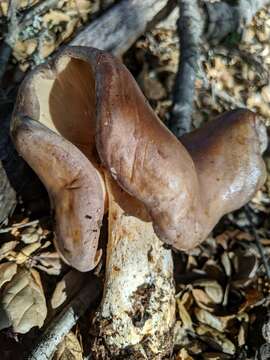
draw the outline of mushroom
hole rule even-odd
[[[100,324],[100,338],[110,356],[133,354],[133,356],[158,359],[170,352],[175,319],[175,309],[172,254],[165,243],[182,250],[191,249],[206,238],[220,218],[224,214],[241,206],[250,199],[265,180],[265,167],[261,157],[267,142],[265,128],[251,111],[243,110],[229,112],[197,131],[178,139],[166,128],[151,109],[132,76],[121,62],[109,54],[95,49],[83,47],[71,47],[64,50],[46,65],[41,65],[27,77],[20,89],[13,117],[12,136],[19,152],[40,177],[49,192],[56,218],[56,244],[63,258],[70,264],[80,270],[86,271],[94,267],[101,255],[97,251],[99,231],[105,207],[105,196],[108,191],[109,205],[109,236],[107,250],[105,290],[97,318]],[[104,167],[99,166],[99,158]]]
[[[129,72],[117,59],[107,56],[106,61],[99,62],[97,89],[99,103],[104,105],[97,108],[97,132],[96,139],[98,152],[104,165],[122,188],[145,205],[152,219],[155,231],[161,240],[180,250],[190,250],[204,240],[223,215],[240,207],[250,200],[259,187],[264,183],[266,176],[265,165],[260,154],[265,150],[267,142],[266,130],[263,124],[252,112],[242,109],[227,113],[205,127],[178,140],[163,124],[150,107],[135,81]]]
[[[20,88],[15,106],[11,128],[11,134],[17,150],[37,174],[47,189],[55,217],[55,245],[64,261],[81,271],[89,271],[95,267],[101,257],[101,250],[97,250],[100,230],[104,213],[105,199],[105,191],[104,182],[95,152],[94,136],[95,130],[95,100],[92,69],[85,60],[80,60],[76,54],[81,53],[79,49],[75,50],[70,49],[64,52],[47,64],[39,66],[26,77]]]

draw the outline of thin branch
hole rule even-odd
[[[229,34],[233,32],[239,32],[252,21],[253,18],[260,9],[269,4],[270,4],[270,0],[238,0],[235,5],[228,3],[224,1],[213,3],[206,2],[205,6],[207,13],[207,21],[205,25],[207,29],[206,35],[208,39],[216,43],[217,43],[223,39]]]
[[[213,3],[205,2],[203,12],[199,5],[199,0],[179,0],[180,15],[178,26],[178,30],[180,41],[180,58],[178,70],[176,75],[173,96],[173,102],[169,124],[170,129],[178,137],[191,130],[192,126],[192,119],[193,103],[195,92],[195,83],[200,55],[201,37],[206,28],[206,38],[217,43],[229,34],[235,31],[239,31],[251,22],[255,14],[263,7],[270,3],[270,0],[240,0],[233,5],[223,1]]]
[[[141,1],[135,0],[122,0],[84,28],[68,45],[90,46],[112,52],[115,56],[120,56],[129,49],[132,44],[147,30],[163,18],[169,15],[170,12],[175,8],[176,2],[175,0],[145,0]]]
[[[173,92],[173,105],[171,111],[171,115],[169,123],[169,127],[176,136],[179,137],[185,133],[190,131],[192,127],[191,120],[191,116],[193,109],[193,102],[195,90],[195,81],[199,65],[198,64],[200,56],[200,42],[203,29],[202,15],[197,0],[179,0],[180,15],[178,23],[178,30],[180,41],[180,59]]]
[[[263,246],[261,243],[260,239],[253,222],[250,208],[249,208],[247,204],[244,208],[245,213],[250,225],[251,232],[254,238],[256,246],[257,246],[259,252],[264,265],[267,277],[270,279],[270,270],[269,259],[268,259]]]
[[[55,351],[57,346],[62,340],[65,336],[77,322],[79,318],[83,315],[92,303],[97,300],[101,292],[101,287],[99,282],[97,278],[93,276],[81,290],[77,295],[64,309],[57,317],[53,319],[51,323],[48,327],[44,332],[39,340],[39,342],[34,348],[29,355],[25,357],[25,360],[49,360]]]
[[[12,45],[10,44],[6,41],[7,37],[8,37],[12,38],[14,43],[16,42],[17,27],[18,27],[17,12],[18,1],[16,0],[10,0],[9,3],[7,18],[8,24],[8,34],[5,36],[0,49],[0,84],[3,77],[5,73],[12,51]],[[12,37],[11,34],[15,34]]]
[[[31,226],[36,225],[41,221],[39,220],[35,220],[33,221],[21,224],[14,224],[10,227],[8,227],[0,229],[0,234],[5,233],[6,233],[15,229],[23,228]]]

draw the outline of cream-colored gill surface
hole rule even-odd
[[[62,56],[56,60],[55,67],[52,71],[46,79],[45,73],[40,74],[35,84],[35,89],[39,100],[40,112],[40,116],[39,121],[54,131],[61,134],[65,138],[75,145],[92,161],[95,157],[94,153],[95,117],[95,80],[90,65],[84,61],[66,56]]]
[[[50,93],[49,104],[50,112],[54,123],[59,132],[68,140],[78,147],[90,160],[93,159],[95,127],[95,80],[89,64],[84,61],[78,59],[72,58],[62,70],[61,63],[58,63],[58,69],[60,66],[61,71],[56,78]]]

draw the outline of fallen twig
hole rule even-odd
[[[200,55],[200,41],[203,30],[203,24],[201,20],[202,15],[197,0],[179,0],[180,14],[178,25],[178,32],[180,40],[180,59],[173,92],[173,104],[170,117],[169,126],[173,133],[178,137],[190,131],[192,127],[191,120],[191,116],[193,108],[193,103],[195,88],[196,75],[198,68],[198,63]]]
[[[253,223],[253,222],[250,209],[247,204],[244,209],[246,216],[250,224],[250,229],[252,234],[254,238],[254,240],[259,252],[265,268],[266,274],[268,279],[270,279],[270,272],[269,259],[268,259],[263,246],[261,243],[259,236]]]
[[[78,320],[85,312],[89,307],[99,296],[101,291],[101,287],[99,282],[97,278],[93,276],[81,290],[78,294],[52,322],[44,332],[40,339],[38,343],[34,348],[29,355],[25,357],[25,360],[49,360],[55,351],[57,346],[65,336],[77,322]]]
[[[207,12],[206,23],[207,30],[206,35],[208,39],[216,43],[220,41],[225,38],[228,34],[237,31],[241,31],[244,27],[250,23],[257,12],[266,5],[270,4],[270,0],[239,0],[234,4],[224,1],[213,3],[206,2],[205,7]]]
[[[9,5],[7,17],[8,25],[8,33],[5,37],[0,49],[0,84],[6,70],[7,65],[12,52],[12,48],[11,41],[15,44],[17,37],[17,27],[18,23],[17,18],[17,0],[10,0]],[[10,43],[6,40],[9,39]]]
[[[160,14],[162,11],[164,17],[170,13],[175,6],[175,0],[123,0],[112,7],[88,26],[87,26],[73,39],[69,45],[90,46],[109,51],[120,57],[135,41],[142,34],[148,29],[149,25],[153,26],[156,22],[161,20]]]
[[[178,25],[180,41],[180,58],[179,65],[175,80],[175,84],[173,94],[173,102],[169,124],[170,128],[175,134],[178,137],[191,130],[192,124],[192,115],[196,76],[200,52],[200,44],[204,29],[206,29],[206,38],[217,43],[226,37],[229,33],[240,30],[251,22],[255,14],[263,7],[270,3],[270,0],[239,0],[236,5],[222,1],[214,3],[206,2],[205,7],[203,12],[199,5],[198,0],[179,0],[180,16]]]
[[[33,221],[21,224],[14,224],[10,227],[5,227],[7,228],[0,229],[0,234],[3,233],[5,233],[15,229],[17,229],[31,226],[36,225],[41,221],[39,220],[35,220]]]

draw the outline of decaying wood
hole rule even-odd
[[[108,360],[120,355],[129,359],[160,359],[171,352],[173,345],[173,338],[172,334],[175,321],[175,293],[173,277],[173,264],[171,250],[165,248],[163,243],[155,235],[152,225],[142,204],[132,198],[120,189],[113,180],[106,178],[109,191],[109,237],[107,249],[106,278],[103,299],[97,318],[99,325],[100,334],[97,340],[98,346],[94,347],[101,353],[104,349]],[[99,359],[100,354],[96,354]]]
[[[38,343],[31,352],[25,359],[28,360],[49,360],[54,353],[57,346],[65,336],[77,322],[78,320],[85,312],[94,301],[96,301],[100,293],[101,288],[98,279],[92,276],[87,283],[78,294],[61,312],[57,317],[53,319],[51,323],[48,327],[44,332]]]
[[[119,3],[111,8],[85,28],[73,39],[69,45],[91,46],[100,49],[109,51],[118,56],[121,56],[135,41],[142,34],[149,28],[149,25],[153,26],[157,21],[161,20],[161,12],[163,17],[169,14],[173,9],[175,5],[175,1],[161,0],[123,0]]]

